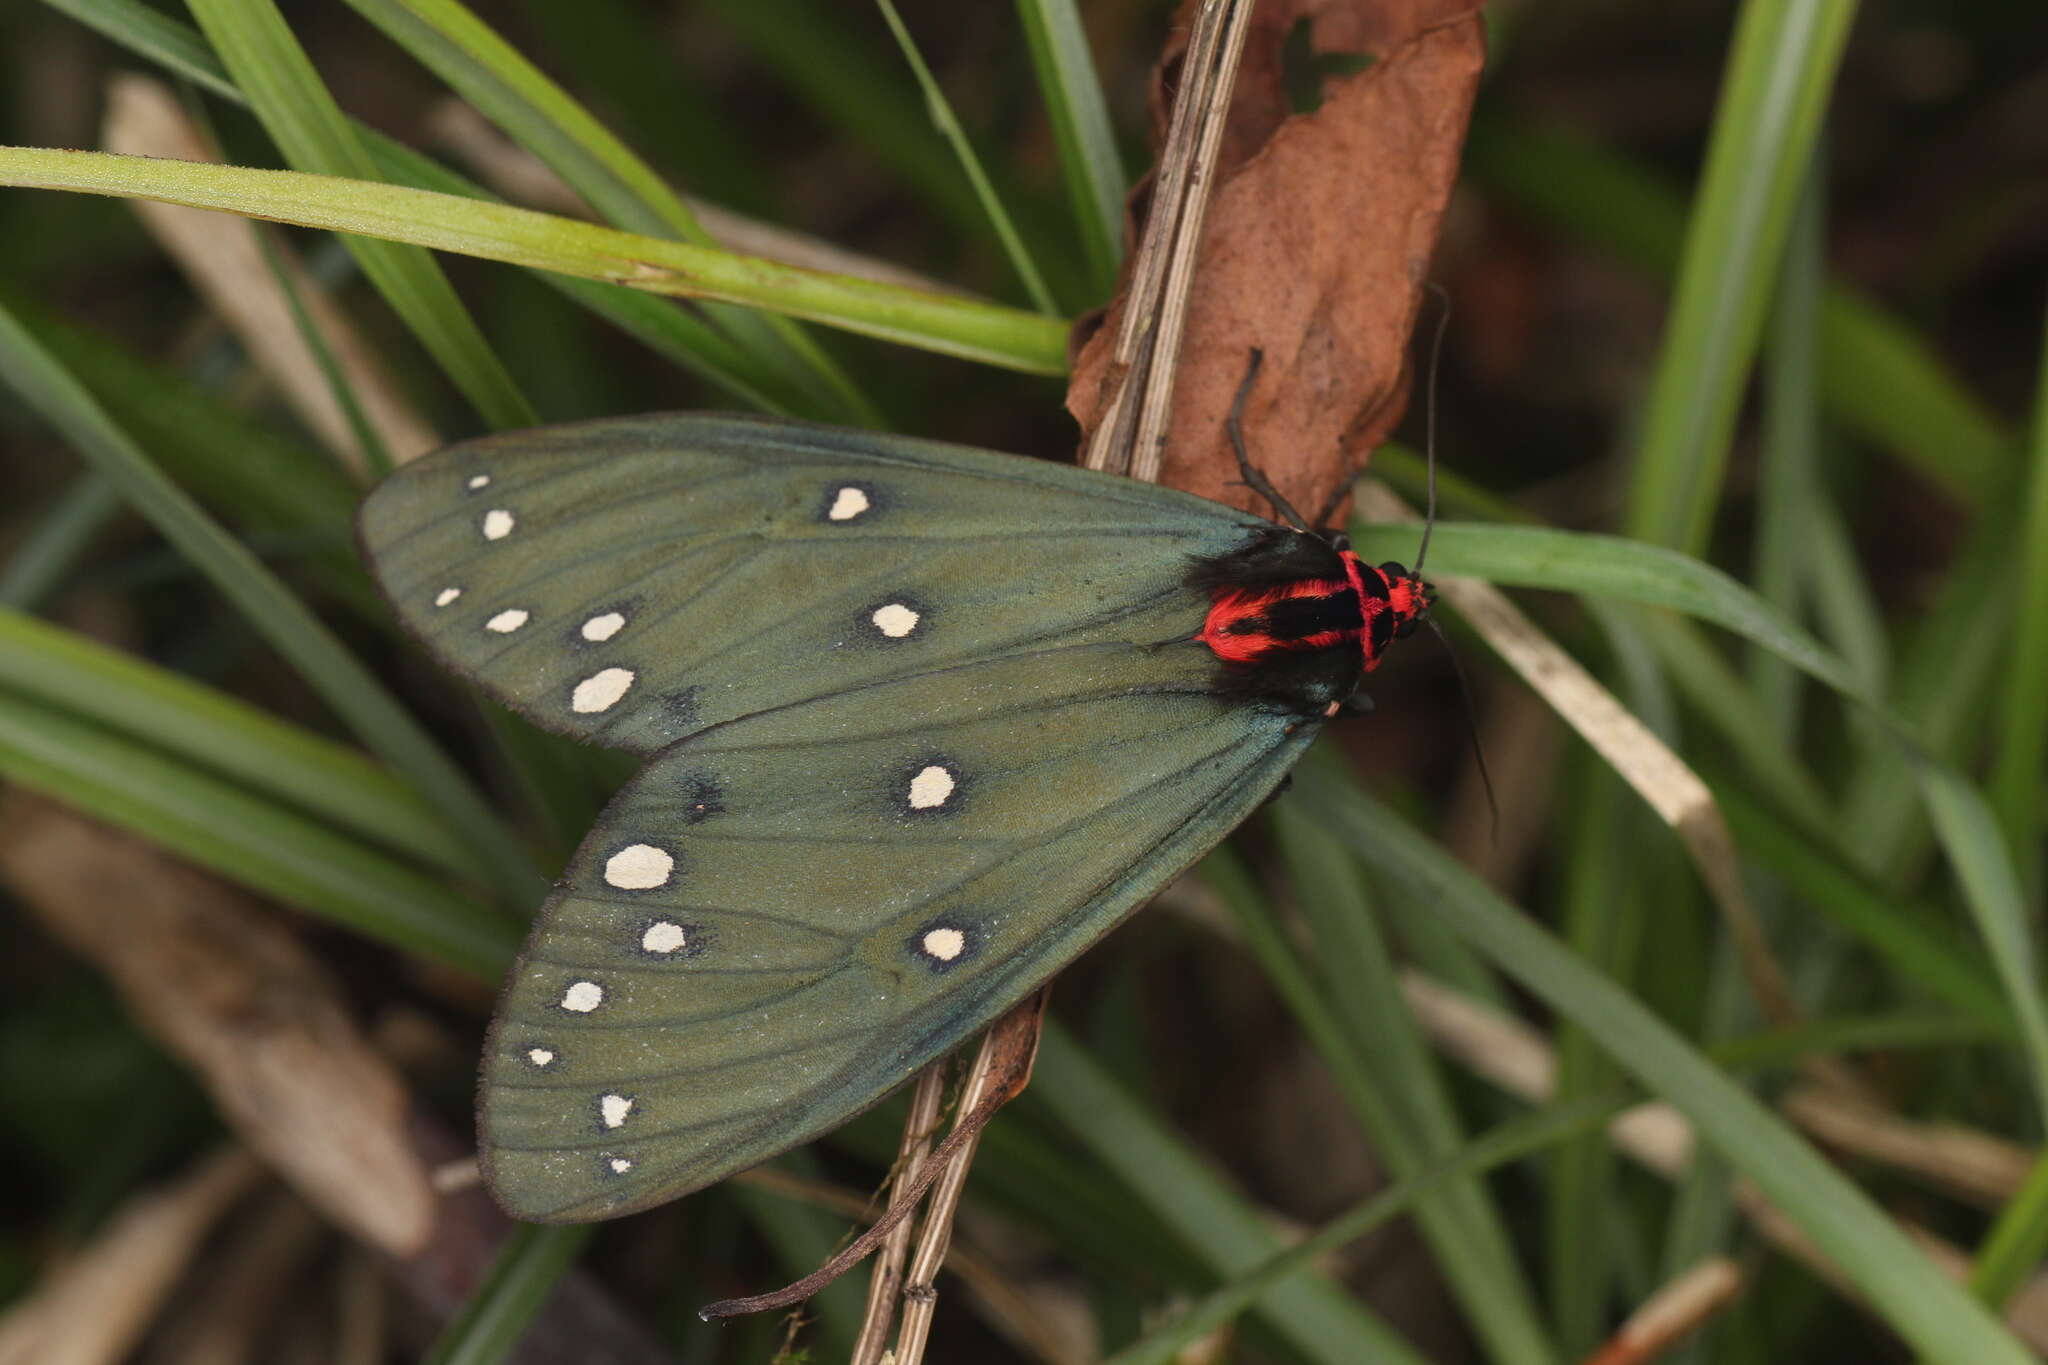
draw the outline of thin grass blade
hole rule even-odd
[[[1135,1194],[1145,1202],[1222,1276],[1244,1270],[1275,1254],[1279,1244],[1260,1215],[1218,1179],[1206,1163],[1171,1135],[1062,1028],[1048,1020],[1030,1094],[1042,1102]],[[1336,1365],[1354,1365],[1362,1359],[1393,1365],[1425,1365],[1410,1346],[1348,1295],[1312,1271],[1302,1271],[1268,1287],[1257,1302],[1262,1321],[1308,1360]]]
[[[48,356],[6,311],[0,309],[0,375],[120,489],[125,498],[208,579],[294,667],[367,746],[412,781],[472,846],[497,887],[519,905],[535,903],[544,886],[521,846],[463,774],[365,666],[247,548],[222,529],[121,430],[82,386]]]
[[[85,152],[0,147],[0,183],[155,199],[392,240],[681,296],[743,303],[888,340],[1028,373],[1064,374],[1066,322],[998,305],[645,237],[523,209],[363,180]]]
[[[561,1278],[567,1274],[595,1231],[590,1225],[550,1226],[519,1224],[507,1235],[485,1280],[423,1359],[423,1365],[496,1365],[511,1358],[525,1330],[547,1302]]]
[[[375,175],[374,164],[271,0],[190,0],[194,18],[290,164],[312,172],[368,178]],[[534,425],[538,419],[436,263],[426,253],[386,242],[350,237],[342,239],[367,276],[424,347],[488,423],[500,429]]]
[[[1404,894],[1429,902],[1448,924],[1551,1008],[1577,1021],[1637,1083],[1678,1107],[1700,1135],[1748,1178],[1829,1257],[1866,1303],[1916,1349],[1942,1365],[2022,1365],[2033,1357],[2001,1323],[1938,1269],[1880,1209],[1773,1114],[1725,1076],[1658,1017],[1470,875],[1417,831],[1347,785],[1308,774],[1299,786],[1310,809]]]
[[[933,76],[891,0],[875,0],[919,85],[931,120],[951,148],[1020,282],[1040,313],[1056,317],[1060,312],[1031,254],[998,195],[942,88]]]
[[[291,905],[320,915],[372,939],[489,980],[503,973],[522,932],[515,921],[447,892],[437,881],[277,803],[165,754],[9,691],[0,690],[0,773],[104,821],[150,839],[170,852]]]
[[[1074,0],[1018,0],[1017,6],[1059,155],[1079,238],[1088,268],[1091,301],[1107,300],[1113,290],[1122,255],[1122,211],[1128,183],[1082,21]]]
[[[1673,306],[1647,400],[1631,495],[1628,528],[1640,539],[1696,552],[1703,547],[1719,495],[1732,428],[1773,289],[1779,280],[1783,244],[1855,8],[1854,0],[1820,0],[1796,5],[1750,0],[1740,14],[1699,191],[1689,217]]]

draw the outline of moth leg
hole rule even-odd
[[[1350,548],[1349,540],[1332,521],[1338,509],[1351,496],[1356,479],[1356,471],[1349,471],[1333,492],[1316,517],[1317,533],[1335,545],[1339,540],[1344,543],[1337,548],[1344,549]]]
[[[1260,348],[1253,348],[1245,375],[1236,393],[1225,425],[1242,476],[1240,482],[1267,500],[1289,525],[1303,533],[1314,534],[1314,530],[1249,458],[1242,430],[1243,409],[1261,366],[1263,357]]]

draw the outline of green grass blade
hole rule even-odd
[[[1699,192],[1690,217],[1673,307],[1647,400],[1627,522],[1633,534],[1651,542],[1697,552],[1703,547],[1718,500],[1730,435],[1772,290],[1779,279],[1784,237],[1813,149],[1855,5],[1849,0],[1820,0],[1788,6],[1772,0],[1750,0],[1742,8]]]
[[[1958,946],[1942,913],[1901,904],[1830,850],[1815,845],[1773,811],[1767,811],[1737,789],[1722,785],[1716,789],[1717,800],[1745,855],[1780,879],[1804,907],[1824,916],[1885,959],[1900,974],[1962,1014],[2011,1038],[2017,1036],[2013,1012],[2005,1001],[1987,961]]]
[[[312,447],[289,439],[234,406],[223,396],[140,357],[120,344],[0,290],[0,303],[60,368],[71,374],[183,489],[251,535],[287,547],[295,565],[323,589],[368,619],[387,621],[387,613],[355,557],[351,526],[359,491],[333,461]]]
[[[1927,342],[1869,298],[1839,283],[1825,289],[1819,316],[1822,395],[1830,411],[1844,426],[1884,448],[1954,495],[1987,506],[2004,495],[2015,460],[2015,440],[1996,413],[1961,385]],[[1686,231],[1685,205],[1679,193],[1611,151],[1556,129],[1481,114],[1475,121],[1464,165],[1478,181],[1562,233],[1656,276],[1675,275]]]
[[[766,371],[700,317],[663,300],[627,288],[578,279],[536,267],[535,277],[610,321],[661,354],[752,407],[782,415],[826,417],[777,375]],[[223,98],[242,104],[247,103],[197,31],[139,7],[134,0],[49,0],[105,35]],[[385,181],[492,202],[496,197],[436,163],[370,129],[354,125]]]
[[[301,170],[368,179],[376,167],[271,0],[190,0],[194,17],[286,159]],[[451,380],[491,426],[502,429],[534,425],[538,420],[436,263],[424,251],[352,235],[343,240],[365,274]]]
[[[927,66],[891,0],[875,0],[920,87],[931,121],[949,144],[1007,258],[1038,312],[1055,317],[1060,312],[1026,245],[1021,238],[945,94]]]
[[[2048,1000],[2044,995],[2032,918],[1993,812],[1978,790],[1949,768],[1930,762],[1917,766],[1923,797],[1964,893],[1964,897],[2018,1022],[2021,1042],[2031,1073],[2043,1131],[2048,1131]]]
[[[495,1365],[510,1358],[526,1328],[544,1307],[560,1279],[569,1272],[595,1230],[589,1225],[553,1226],[517,1224],[506,1237],[487,1276],[423,1359],[423,1365]]]
[[[358,752],[279,719],[235,697],[18,612],[0,608],[0,687],[47,707],[68,711],[91,723],[300,810],[326,825],[479,882],[488,881],[487,870],[418,793]]]
[[[1650,1010],[1576,956],[1407,825],[1344,783],[1326,781],[1311,771],[1299,785],[1309,808],[1403,893],[1427,901],[1448,924],[1552,1009],[1575,1020],[1635,1080],[1679,1108],[1702,1138],[1748,1178],[1827,1255],[1867,1305],[1916,1349],[1943,1365],[2021,1365],[2033,1357],[1991,1314],[1942,1273],[1879,1208],[1772,1113],[1713,1066]]]
[[[1821,499],[1817,472],[1820,419],[1817,373],[1817,316],[1823,275],[1823,156],[1810,162],[1789,232],[1767,341],[1760,487],[1757,503],[1752,575],[1757,592],[1790,619],[1801,620],[1806,592],[1807,534]],[[1775,746],[1789,746],[1797,732],[1801,682],[1788,663],[1756,648],[1747,662],[1750,682],[1763,706],[1768,723],[1767,740]]]
[[[986,227],[982,211],[951,157],[929,135],[929,123],[918,101],[909,97],[894,74],[897,69],[886,48],[849,22],[860,8],[841,4],[815,4],[808,0],[708,0],[698,8],[712,14],[743,43],[751,56],[777,74],[814,112],[818,126],[831,129],[835,140],[865,149],[936,212],[965,233],[978,234]]]
[[[1971,1276],[1971,1288],[1990,1305],[2002,1305],[2029,1280],[2048,1251],[2048,1154],[2038,1155],[2022,1187],[2002,1209],[1993,1228],[1980,1247]]]
[[[1826,832],[1837,828],[1830,796],[1794,746],[1772,737],[1774,713],[1725,658],[1690,621],[1661,612],[1630,613],[1633,624],[1662,660],[1667,677],[1741,759],[1749,777],[1773,802],[1811,831]]]
[[[710,237],[681,198],[583,106],[467,8],[452,0],[348,0],[349,5],[558,175],[609,223],[629,231],[711,245]]]
[[[411,780],[473,847],[497,887],[519,904],[533,904],[544,887],[520,845],[462,773],[362,663],[250,551],[221,528],[138,448],[81,386],[46,354],[6,311],[0,309],[0,375],[122,491],[123,496],[256,627],[370,749]]]
[[[2039,999],[2039,984],[2016,877],[2002,846],[1984,822],[1982,799],[1950,768],[1919,750],[1906,719],[1869,694],[1838,658],[1743,587],[1693,560],[1632,542],[1532,528],[1496,527],[1481,538],[1455,523],[1439,523],[1432,546],[1438,566],[1488,579],[1626,598],[1687,611],[1741,633],[1862,704],[1890,729],[1904,756],[1897,761],[1909,771],[1954,866],[1982,938],[1990,950],[2020,1026],[2020,1038],[2044,1113],[2048,1115],[2048,1016]],[[1374,528],[1371,535],[1358,537],[1361,552],[1376,559],[1387,546],[1384,534],[1397,528]],[[1717,686],[1731,695],[1746,691],[1730,669]],[[1564,550],[1567,540],[1581,546],[1575,554]],[[1857,839],[1853,826],[1842,838]]]
[[[1808,586],[1816,631],[1846,660],[1852,672],[1872,691],[1883,691],[1891,674],[1891,645],[1880,604],[1840,508],[1832,501],[1818,495],[1805,504],[1808,517],[1805,528]]]
[[[323,382],[346,422],[354,448],[361,458],[361,467],[373,479],[380,479],[392,472],[396,463],[383,436],[371,420],[322,327],[309,310],[293,272],[286,265],[273,234],[250,222],[245,227],[260,252],[272,289],[284,300],[296,331],[301,335],[321,374]]]
[[[196,29],[134,0],[43,0],[44,4],[103,34],[117,45],[149,56],[174,74],[217,96],[242,100],[205,39]]]
[[[513,920],[448,893],[439,883],[305,816],[132,740],[110,734],[65,713],[0,688],[0,775],[50,795],[95,818],[143,836],[174,854],[286,903],[320,915],[370,938],[490,980],[502,972],[519,942],[520,928]]]
[[[1180,1317],[1106,1359],[1103,1365],[1164,1365],[1180,1358],[1178,1353],[1232,1319],[1277,1280],[1319,1260],[1409,1210],[1430,1188],[1524,1158],[1560,1142],[1588,1139],[1605,1143],[1598,1130],[1631,1101],[1614,1096],[1597,1095],[1550,1105],[1496,1127],[1432,1170],[1395,1182],[1297,1244],[1237,1276],[1187,1309]],[[1765,1036],[1716,1049],[1716,1056],[1742,1054],[1743,1064],[1755,1065],[1863,1044],[1886,1046],[1917,1040],[1932,1046],[1978,1036],[1949,1029],[1943,1021],[1904,1017],[1851,1021],[1843,1029]]]
[[[1066,322],[995,304],[792,266],[634,234],[499,204],[361,180],[85,152],[0,147],[0,183],[160,200],[398,241],[682,296],[744,303],[899,343],[1024,372],[1053,375],[1064,374]]]
[[[2010,507],[1995,505],[1987,511],[1949,565],[1937,594],[1910,624],[1893,672],[1890,694],[1895,709],[1906,718],[1919,745],[1933,756],[1956,764],[1969,759],[1994,710],[1997,684],[1996,669],[2011,634],[2010,597],[2016,517]],[[1923,861],[1929,838],[1909,757],[1878,734],[1870,734],[1847,782],[1842,803],[1844,838],[1887,877],[1904,876]]]
[[[1434,474],[1441,515],[1512,525],[1536,523],[1538,519],[1522,506],[1481,486],[1456,471],[1439,467]],[[1390,442],[1373,451],[1370,473],[1382,479],[1418,506],[1426,503],[1430,480],[1428,462],[1422,454],[1398,442]]]
[[[1430,1058],[1404,1008],[1390,958],[1376,936],[1345,851],[1321,831],[1276,813],[1275,821],[1323,975],[1320,988],[1282,936],[1273,912],[1243,864],[1227,849],[1216,850],[1202,865],[1202,878],[1230,910],[1261,969],[1293,1013],[1383,1159],[1397,1176],[1421,1170],[1463,1144],[1463,1136]],[[1464,1184],[1434,1192],[1416,1208],[1419,1227],[1467,1320],[1495,1361],[1556,1361],[1497,1212],[1482,1185]]]
[[[1074,0],[1017,0],[1018,15],[1026,36],[1042,98],[1052,128],[1084,258],[1088,266],[1091,301],[1107,301],[1113,290],[1122,256],[1124,199],[1129,185],[1089,47],[1087,35]]]
[[[1184,1358],[1180,1353],[1240,1313],[1273,1286],[1411,1209],[1432,1190],[1523,1158],[1567,1138],[1592,1132],[1622,1109],[1627,1101],[1615,1097],[1600,1096],[1540,1109],[1499,1126],[1426,1171],[1400,1179],[1293,1246],[1240,1273],[1186,1310],[1180,1317],[1106,1359],[1103,1365],[1166,1365]]]
[[[0,605],[23,610],[34,610],[58,593],[94,541],[121,509],[120,493],[102,476],[91,472],[77,478],[37,520],[26,539],[10,553],[0,577]]]
[[[2017,580],[2012,613],[2012,637],[1998,709],[1999,744],[1994,752],[1990,782],[1991,797],[2012,848],[2029,851],[2029,880],[2039,888],[2039,841],[2048,804],[2041,775],[2048,764],[2048,331],[2044,331],[2035,396],[2027,484],[2019,530]]]
[[[1205,1163],[1119,1087],[1110,1075],[1056,1022],[1047,1021],[1030,1095],[1045,1104],[1133,1194],[1144,1200],[1220,1277],[1246,1270],[1276,1253],[1279,1243],[1259,1213],[1226,1187]],[[1347,1294],[1307,1268],[1267,1288],[1258,1300],[1258,1311],[1268,1327],[1309,1360],[1344,1365],[1370,1359],[1377,1365],[1425,1365],[1412,1348]]]
[[[1536,527],[1438,522],[1431,539],[1431,567],[1443,573],[1467,575],[1506,585],[1546,588],[1669,608],[1720,625],[1774,652],[1842,694],[1878,707],[1844,663],[1805,631],[1733,579],[1699,560],[1656,546],[1621,538]],[[1413,551],[1413,527],[1396,524],[1354,527],[1359,552],[1377,560]]]
[[[583,0],[571,7],[548,0],[521,0],[509,8],[493,6],[494,15],[513,16],[534,51],[546,53],[545,68],[571,87],[601,93],[602,108],[642,159],[657,167],[665,182],[678,184],[743,214],[775,220],[790,188],[777,177],[762,175],[766,128],[714,84],[694,78],[694,65],[660,40],[660,17],[633,0]]]
[[[349,0],[352,6],[556,173],[614,226],[650,236],[670,237],[708,248],[716,244],[680,196],[583,106],[456,0]],[[715,303],[706,313],[764,368],[819,396],[812,413],[874,424],[877,414],[837,367],[793,322]]]
[[[1567,842],[1561,891],[1565,941],[1591,965],[1624,984],[1631,980],[1648,900],[1642,884],[1648,872],[1637,857],[1622,856],[1626,838],[1639,837],[1647,817],[1612,772],[1588,756],[1581,763],[1563,834]],[[1617,1240],[1612,1194],[1618,1157],[1604,1131],[1579,1132],[1561,1143],[1546,1164],[1545,1209],[1549,1253],[1547,1304],[1563,1350],[1574,1360],[1589,1354],[1603,1337],[1616,1280]],[[1554,1101],[1580,1101],[1613,1087],[1618,1080],[1613,1065],[1582,1029],[1565,1020],[1553,1034],[1557,1063]]]

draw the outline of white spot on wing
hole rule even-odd
[[[943,766],[933,764],[925,767],[912,778],[909,789],[908,798],[911,808],[920,810],[938,808],[949,799],[956,787],[955,775]]]
[[[871,619],[876,628],[885,636],[899,639],[908,636],[916,627],[921,618],[920,613],[904,604],[891,602],[875,610]]]
[[[841,522],[851,520],[868,510],[871,504],[865,490],[855,486],[845,486],[838,489],[835,499],[827,513],[829,520]]]
[[[538,1068],[544,1068],[550,1065],[556,1057],[556,1053],[548,1048],[536,1046],[529,1049],[526,1054],[527,1058],[531,1064]]]
[[[581,635],[586,641],[599,642],[608,640],[618,633],[625,623],[624,615],[615,611],[594,616],[584,622],[581,628]]]
[[[958,958],[964,950],[966,941],[964,933],[960,929],[949,927],[942,927],[929,930],[922,939],[922,946],[925,953],[939,962],[951,962]]]
[[[623,1125],[634,1106],[635,1101],[631,1098],[620,1094],[613,1093],[602,1096],[600,1100],[600,1112],[605,1128],[615,1129]]]
[[[495,541],[502,539],[511,533],[515,525],[515,519],[511,511],[501,508],[488,511],[482,521],[482,533],[487,540]]]
[[[604,988],[594,981],[583,980],[572,983],[565,991],[560,1003],[562,1008],[573,1012],[586,1013],[594,1011],[603,1003],[605,996]]]
[[[477,491],[489,486],[492,480],[489,474],[477,474],[467,480],[466,487],[472,491]]]
[[[633,684],[636,675],[631,669],[611,666],[579,682],[572,693],[571,704],[573,711],[583,714],[599,713],[608,709],[623,697]]]
[[[488,630],[498,633],[511,633],[522,627],[530,618],[530,613],[523,609],[514,609],[503,610],[490,618],[485,625]]]
[[[434,603],[435,607],[445,607],[451,604],[461,596],[462,588],[450,586],[443,589],[435,596]]]
[[[620,1157],[609,1158],[609,1168],[616,1174],[624,1174],[633,1168],[634,1162],[628,1158]]]
[[[612,854],[605,865],[604,878],[607,884],[619,889],[642,890],[657,888],[665,884],[674,870],[675,860],[670,853],[653,845],[638,843],[626,847]]]
[[[657,921],[644,931],[641,942],[642,951],[669,955],[687,946],[687,935],[683,926],[669,921]]]

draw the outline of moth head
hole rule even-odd
[[[1389,608],[1396,617],[1394,632],[1395,638],[1407,638],[1429,614],[1435,604],[1435,591],[1433,586],[1397,562],[1389,561],[1377,566],[1387,585]]]

